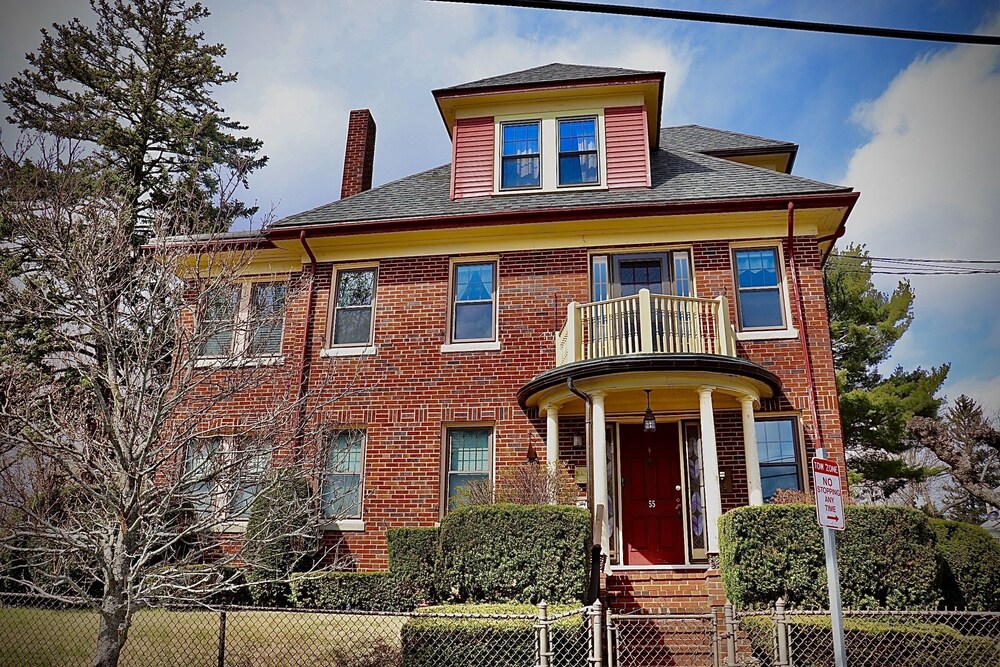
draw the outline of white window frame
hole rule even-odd
[[[763,422],[776,421],[792,421],[793,448],[795,456],[795,465],[797,469],[797,478],[800,491],[808,493],[809,487],[807,482],[805,440],[803,421],[798,413],[778,412],[774,413],[759,413],[755,415],[755,425]],[[764,465],[791,465],[790,463],[778,464],[769,464],[761,463],[760,450],[761,441],[757,441],[758,452],[758,470],[760,471]]]
[[[557,187],[563,189],[600,186],[602,182],[601,157],[603,152],[601,139],[602,135],[598,128],[599,125],[597,115],[585,115],[583,116],[560,117],[555,120],[556,146],[556,156],[555,160]],[[561,124],[565,122],[584,121],[592,120],[594,124],[595,153],[597,158],[598,166],[597,182],[562,183],[561,160],[563,153],[561,149]],[[581,151],[572,151],[578,153]]]
[[[330,439],[323,452],[325,459],[322,463],[321,479],[319,481],[321,506],[321,511],[325,511],[325,506],[322,502],[322,495],[326,485],[327,469],[329,452],[334,440],[344,433],[356,432],[360,434],[361,446],[358,495],[358,517],[347,517],[330,521],[325,524],[324,529],[332,531],[345,532],[363,532],[366,528],[365,519],[365,498],[368,440],[368,428],[363,426],[341,428],[331,434]]]
[[[242,280],[227,285],[240,291],[233,323],[233,335],[231,352],[226,356],[202,356],[200,349],[196,351],[195,367],[213,367],[237,365],[279,365],[284,363],[283,351],[285,335],[286,311],[281,314],[281,337],[278,344],[278,353],[265,355],[250,355],[250,348],[252,340],[251,319],[252,293],[255,286],[264,284],[279,283],[285,285],[285,302],[286,308],[289,297],[289,281],[287,277],[269,277],[265,278]],[[196,331],[200,331],[202,312],[196,312]]]
[[[450,462],[451,458],[451,435],[452,431],[488,430],[487,475],[486,479],[490,481],[494,480],[496,463],[495,455],[496,449],[496,429],[495,424],[487,422],[467,422],[465,423],[450,423],[442,426],[441,470],[440,495],[440,515],[442,519],[448,512],[449,495],[448,495],[450,475],[452,474]]]
[[[602,262],[605,272],[607,295],[605,300],[614,298],[613,293],[621,287],[614,267],[616,258],[623,258],[628,259],[655,256],[665,257],[669,274],[669,285],[672,291],[676,284],[674,257],[675,253],[685,253],[687,257],[689,276],[689,296],[697,296],[697,288],[696,273],[694,261],[694,248],[690,245],[673,245],[669,246],[655,246],[639,248],[611,248],[591,250],[588,254],[588,281],[589,297],[592,301],[596,301],[595,265]]]
[[[500,264],[498,255],[485,256],[455,257],[450,259],[449,266],[447,317],[447,330],[446,343],[441,346],[441,353],[458,352],[485,351],[499,351],[501,347],[499,339],[499,315],[500,287],[499,282]],[[491,338],[482,339],[456,339],[454,335],[457,290],[456,277],[457,267],[461,265],[484,264],[491,263],[493,267],[493,289],[492,298],[493,304],[492,321],[493,325]]]
[[[798,338],[798,331],[792,324],[792,316],[787,272],[785,268],[783,245],[779,242],[757,240],[730,244],[729,253],[736,314],[734,325],[737,340],[744,341],[789,339]],[[741,304],[736,252],[755,249],[775,249],[777,268],[779,275],[778,286],[780,305],[782,310],[783,324],[777,327],[743,329],[741,319]]]
[[[327,317],[327,326],[326,345],[320,352],[320,357],[346,357],[375,355],[378,351],[374,341],[376,324],[378,285],[380,268],[378,262],[365,262],[367,263],[346,264],[334,267],[331,279],[330,301]],[[371,308],[371,323],[368,341],[364,344],[334,344],[335,324],[340,274],[347,271],[366,270],[367,268],[375,271]]]
[[[552,192],[570,190],[607,190],[607,168],[604,108],[594,108],[570,109],[554,112],[519,113],[494,117],[494,195],[512,195],[542,192]],[[595,126],[599,177],[597,183],[574,184],[559,185],[559,148],[558,121],[595,118]],[[527,122],[539,122],[540,178],[540,185],[536,187],[502,187],[503,129],[504,125],[521,124]]]
[[[241,437],[236,435],[220,434],[193,437],[185,444],[183,452],[183,474],[187,474],[192,444],[214,441],[218,441],[219,447],[215,455],[225,460],[224,465],[229,465],[234,452]],[[212,489],[208,492],[211,496],[210,505],[210,512],[228,513],[233,499],[233,492],[236,488],[238,480],[222,478],[212,482]],[[240,533],[245,532],[249,519],[249,515],[245,517],[231,517],[224,521],[220,521],[212,527],[213,532],[228,533]],[[262,479],[271,467],[272,461],[268,460],[264,463],[261,473]],[[261,454],[269,455],[271,450],[267,450]]]

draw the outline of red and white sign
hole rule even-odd
[[[839,465],[835,460],[815,458],[812,460],[813,480],[816,501],[817,519],[820,526],[837,530],[845,530],[845,516],[842,495],[842,486]]]

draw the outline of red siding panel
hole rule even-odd
[[[493,191],[494,175],[494,124],[492,116],[479,118],[457,119],[455,127],[453,148],[452,199],[490,195]]]
[[[607,178],[609,189],[650,186],[649,152],[647,135],[645,106],[631,106],[609,108],[605,109],[605,119]]]

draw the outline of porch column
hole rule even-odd
[[[558,461],[559,457],[558,445],[559,439],[559,421],[558,417],[559,413],[559,408],[555,405],[550,404],[545,408],[546,418],[546,461],[550,468],[554,468],[554,464]]]
[[[718,544],[718,521],[722,514],[721,491],[715,429],[714,424],[714,410],[712,396],[714,387],[702,387],[698,388],[703,461],[705,480],[705,506],[707,529],[707,553],[719,553]]]
[[[742,411],[742,423],[744,443],[745,459],[748,487],[748,500],[750,505],[762,505],[763,501],[755,423],[754,412],[754,399],[749,396],[742,396],[740,400]]]
[[[597,391],[591,394],[592,404],[593,486],[595,529],[600,531],[600,543],[603,553],[609,554],[608,518],[607,461],[607,455],[604,392]]]

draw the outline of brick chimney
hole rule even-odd
[[[373,163],[375,147],[376,127],[373,117],[368,109],[350,111],[343,173],[341,198],[345,198],[370,189],[372,184]]]

